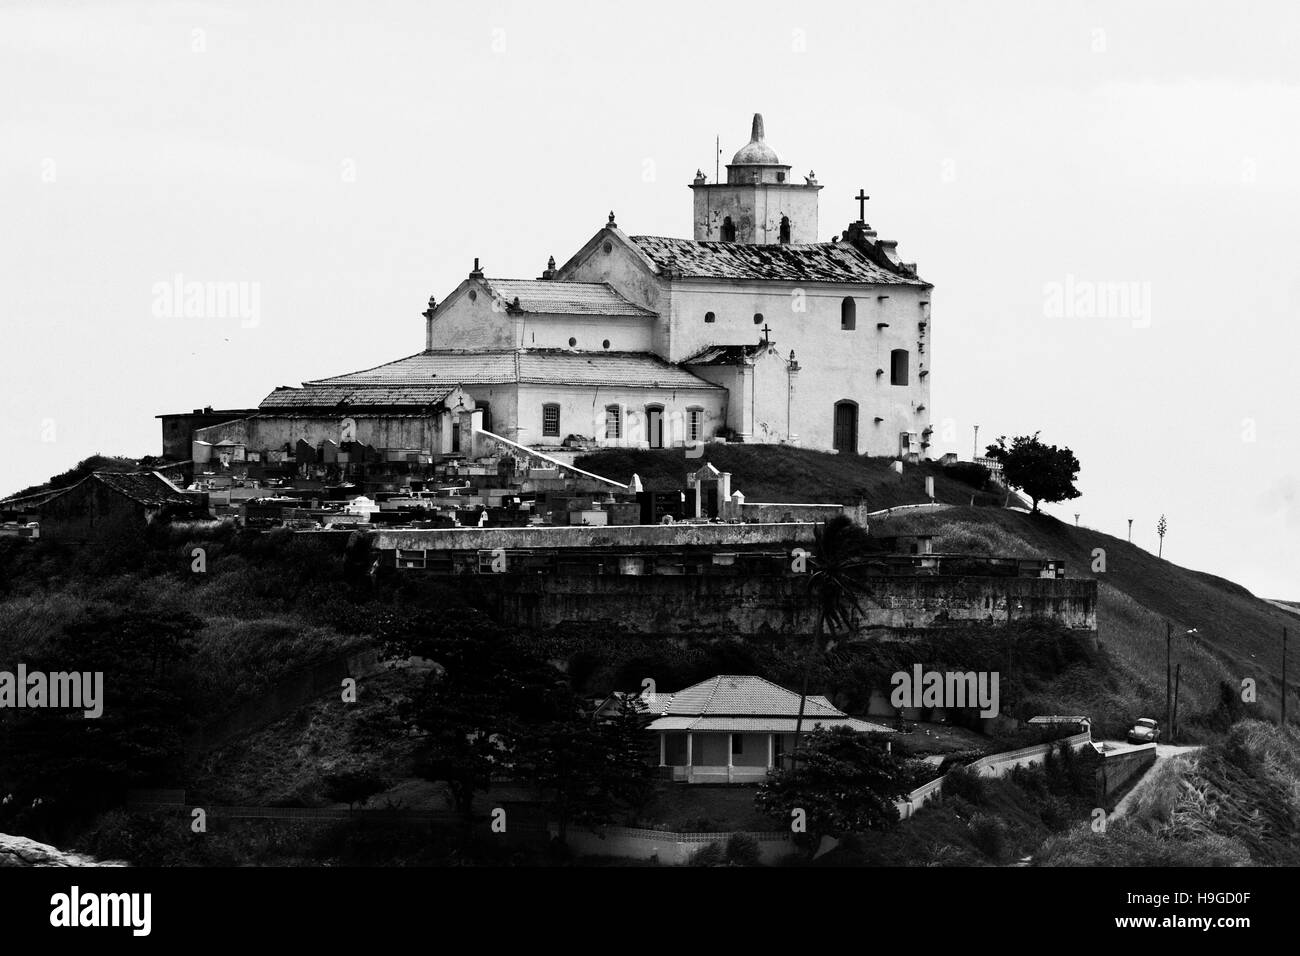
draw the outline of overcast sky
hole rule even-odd
[[[712,177],[716,134],[726,159],[747,140],[752,112],[764,113],[768,141],[798,174],[817,171],[823,240],[855,219],[858,188],[870,193],[867,220],[934,284],[932,408],[939,450],[969,456],[973,440],[1036,431],[1079,455],[1081,497],[1053,513],[1123,537],[1132,516],[1135,542],[1156,550],[1156,519],[1168,515],[1165,554],[1176,562],[1231,578],[1263,596],[1300,599],[1300,338],[1294,305],[1300,294],[1300,7],[1293,3],[760,3],[313,3],[6,3],[0,13],[0,494],[43,480],[91,453],[159,454],[158,412],[255,405],[275,386],[371,366],[421,350],[426,299],[446,296],[480,256],[488,275],[530,277],[573,254],[614,212],[627,233],[691,236],[691,178],[700,166]],[[256,318],[188,317],[158,299],[179,274],[184,282],[243,282]]]

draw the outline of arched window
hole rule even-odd
[[[547,403],[542,405],[542,437],[560,437],[560,407],[558,403]]]
[[[841,307],[841,326],[842,330],[854,330],[856,327],[856,305],[855,300],[851,297],[846,297],[842,300]]]
[[[616,404],[606,406],[606,440],[622,439],[622,407]]]
[[[711,311],[705,313],[706,314],[704,318],[705,323],[714,323],[716,320],[715,313]]]
[[[734,242],[736,239],[736,228],[730,216],[724,218],[721,228],[721,241]]]
[[[904,349],[896,349],[891,351],[891,384],[905,386],[909,384],[909,358],[908,351]]]
[[[791,240],[791,227],[789,218],[783,215],[780,222],[779,237],[779,242],[783,244],[788,244]]]
[[[481,426],[482,430],[490,432],[492,423],[491,414],[490,403],[482,400],[475,402],[475,408],[482,411],[482,422]]]

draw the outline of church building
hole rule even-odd
[[[538,279],[489,278],[478,264],[442,302],[429,299],[423,351],[378,367],[275,390],[260,406],[261,433],[318,435],[347,419],[355,441],[379,448],[390,440],[386,415],[404,415],[401,440],[435,455],[453,447],[450,417],[472,406],[472,427],[548,453],[590,447],[673,447],[720,438],[743,443],[785,443],[846,454],[923,457],[929,444],[930,284],[861,218],[829,241],[818,240],[818,183],[811,172],[798,183],[766,140],[762,118],[755,114],[750,139],[726,166],[726,182],[711,182],[697,171],[692,188],[693,238],[628,235],[613,216],[565,264],[549,264]],[[196,436],[219,445],[225,425]]]

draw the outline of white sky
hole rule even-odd
[[[975,423],[982,439],[1034,431],[1077,452],[1084,496],[1054,513],[1121,536],[1133,516],[1135,541],[1156,549],[1155,520],[1167,513],[1166,556],[1272,596],[1300,599],[1300,338],[1293,305],[1300,295],[1300,7],[1292,3],[718,3],[548,3],[7,3],[0,12],[0,493],[42,480],[91,453],[158,454],[157,412],[256,405],[274,386],[369,366],[422,349],[425,300],[446,295],[480,256],[489,275],[536,277],[551,254],[562,263],[614,212],[627,233],[690,236],[690,182],[698,166],[712,177],[714,135],[721,134],[724,161],[747,140],[752,112],[764,112],[768,141],[799,175],[813,168],[821,184],[822,240],[856,219],[855,192],[867,188],[869,222],[934,284],[932,401],[939,446],[969,456]],[[155,318],[153,285],[184,279],[257,283],[260,320]],[[1044,289],[1071,276],[1079,283],[1133,282],[1150,291],[1150,327],[1125,318],[1049,316]]]

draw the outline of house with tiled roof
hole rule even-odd
[[[384,442],[422,440],[433,457],[450,447],[448,424],[389,426],[404,415],[432,420],[452,407],[473,409],[457,426],[461,432],[485,432],[546,453],[593,447],[667,448],[723,438],[748,443],[785,443],[848,454],[920,456],[929,445],[930,284],[865,222],[866,194],[859,189],[859,217],[838,235],[819,235],[819,195],[823,188],[812,172],[797,178],[766,141],[763,119],[755,114],[750,139],[727,165],[725,183],[697,173],[692,188],[692,238],[624,233],[612,212],[604,226],[560,267],[552,257],[537,279],[491,277],[476,258],[467,276],[441,301],[429,298],[422,352],[374,368],[324,377],[270,393],[258,409],[262,429],[295,416],[304,432],[339,444],[344,422],[351,422],[357,441],[380,449]],[[227,423],[200,437],[208,444],[234,439]],[[362,405],[376,413],[363,422],[354,412]]]
[[[41,537],[83,540],[100,531],[114,532],[158,522],[208,519],[208,495],[184,490],[156,470],[133,472],[94,472],[72,486],[18,499],[9,499],[0,503],[0,512],[21,515],[25,521],[39,522]]]
[[[760,781],[792,751],[799,717],[801,695],[756,676],[719,675],[672,694],[642,695],[653,718],[645,729],[659,737],[659,764],[666,778],[685,783],[739,783]],[[845,727],[863,733],[894,733],[891,728],[847,716],[822,696],[810,696],[805,700],[801,730],[804,734],[818,728]]]

